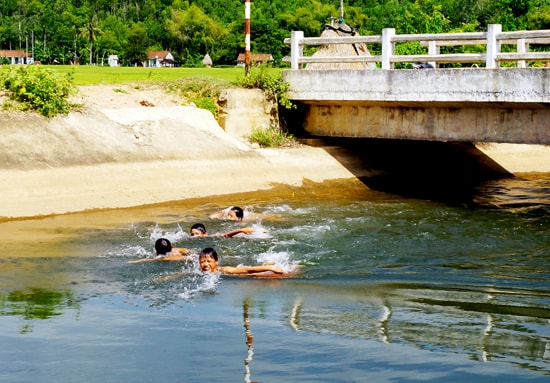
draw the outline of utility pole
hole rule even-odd
[[[250,0],[245,0],[245,76],[249,75],[251,63],[250,40],[250,30],[251,32],[250,23]]]

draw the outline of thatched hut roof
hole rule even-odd
[[[202,63],[204,66],[211,67],[213,64],[213,62],[211,58],[207,52],[202,61]]]
[[[370,56],[370,52],[364,43],[359,44],[333,44],[321,46],[318,51],[313,54],[312,57],[348,56]],[[355,62],[357,63],[308,63],[305,69],[313,70],[342,69],[360,70],[369,69],[375,69],[376,65],[372,62],[366,63]],[[352,28],[346,24],[340,24],[335,27],[331,26],[327,26],[320,36],[322,37],[358,36],[360,35]]]

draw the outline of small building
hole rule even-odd
[[[0,57],[7,58],[10,62],[10,64],[33,64],[34,60],[31,54],[27,53],[23,50],[0,50]]]
[[[168,51],[147,51],[147,58],[144,62],[144,67],[174,67],[174,56]]]
[[[274,61],[273,56],[270,54],[259,53],[257,54],[251,54],[251,65],[257,65],[266,64],[270,63]],[[237,61],[237,65],[240,66],[245,66],[245,55],[246,54],[242,53],[238,55]]]
[[[116,55],[109,55],[108,58],[108,65],[111,67],[117,67],[118,65],[118,56]]]

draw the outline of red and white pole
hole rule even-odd
[[[250,30],[251,32],[250,23],[250,0],[245,0],[245,75],[249,74],[251,63],[251,47]]]

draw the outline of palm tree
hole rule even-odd
[[[101,30],[99,28],[97,16],[98,15],[94,14],[88,23],[80,29],[81,37],[87,38],[90,44],[89,53],[90,57],[89,58],[89,64],[92,64],[93,56],[93,44],[99,34],[101,34]]]

